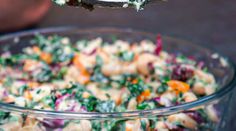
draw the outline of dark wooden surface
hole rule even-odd
[[[229,56],[236,62],[236,0],[169,0],[169,2],[159,3],[147,6],[144,11],[137,12],[133,9],[112,9],[114,10],[106,9],[97,9],[91,12],[83,9],[79,9],[68,7],[59,7],[54,5],[49,12],[44,18],[35,28],[40,28],[56,26],[73,26],[73,25],[81,27],[116,27],[129,28],[163,34],[184,39],[189,40],[197,44],[203,45],[209,47]],[[236,130],[236,123],[233,119],[228,125],[230,125],[230,130]],[[232,117],[236,117],[236,113],[232,112]]]

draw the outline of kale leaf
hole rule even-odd
[[[106,101],[101,101],[97,104],[96,109],[98,112],[103,112],[101,113],[110,112],[114,112],[115,110],[115,102],[113,100],[110,100]]]

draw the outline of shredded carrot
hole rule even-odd
[[[125,125],[125,131],[133,131],[133,128],[135,125],[134,121],[129,121],[131,122],[126,122]]]
[[[122,103],[122,99],[123,93],[124,95],[127,91],[128,90],[124,87],[120,89],[120,93],[119,97],[115,100],[116,105],[120,105]]]
[[[35,53],[39,55],[41,53],[41,49],[37,46],[33,46],[33,48],[32,48],[34,52]]]
[[[42,52],[40,55],[40,59],[44,61],[49,64],[52,62],[52,55],[50,53]]]
[[[25,91],[24,93],[24,97],[27,99],[31,100],[33,98],[30,92],[29,91]]]
[[[132,79],[132,84],[137,84],[138,82],[137,78],[136,80],[135,78],[133,81]]]
[[[132,131],[132,128],[128,127],[127,126],[125,131]]]
[[[139,54],[135,54],[134,57],[134,59],[132,60],[137,61],[138,60]]]
[[[122,100],[120,96],[117,100],[116,98],[116,102],[115,100],[116,105],[120,105],[122,102]]]
[[[78,81],[79,83],[84,84],[88,83],[90,80],[90,74],[89,73],[80,61],[79,54],[76,54],[73,59],[73,64],[78,68],[80,72],[80,77],[79,75]]]
[[[28,82],[29,89],[30,88],[35,88],[39,86],[39,83],[35,82]]]
[[[187,83],[176,80],[171,80],[167,82],[168,86],[174,90],[174,92],[175,90],[178,95],[180,92],[184,93],[188,91],[189,91],[190,87],[188,83],[187,85]]]
[[[78,79],[78,82],[82,84],[85,84],[89,82],[90,80],[90,76],[88,75],[81,74]]]
[[[30,117],[26,117],[25,122],[24,120],[24,125],[31,125],[35,124],[36,120]]]
[[[146,99],[151,95],[151,93],[149,89],[146,89],[146,90],[142,92],[138,97],[137,95],[137,102],[140,103],[144,101]]]

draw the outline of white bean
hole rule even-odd
[[[187,92],[183,94],[183,99],[184,97],[185,102],[191,102],[197,100],[197,98],[195,94],[191,92]]]
[[[210,84],[215,83],[215,80],[213,75],[205,72],[199,69],[196,69],[195,71],[195,75],[200,79]]]
[[[155,125],[155,129],[157,129],[159,131],[159,130],[162,131],[168,131],[168,128],[164,121],[158,121]]]
[[[85,48],[83,48],[83,52],[87,54],[89,54],[96,49],[100,47],[102,43],[102,39],[100,37],[95,39],[94,39],[90,41],[89,42],[87,47]]]
[[[53,87],[49,85],[43,85],[41,86],[35,90],[34,89],[31,93],[33,97],[33,101],[37,102],[41,100],[43,98],[47,96],[50,96],[51,90]]]
[[[126,131],[143,131],[142,127],[141,126],[141,120],[145,122],[146,124],[146,129],[144,130],[148,130],[149,124],[148,120],[146,119],[139,119],[135,120],[132,120],[126,121]]]
[[[148,75],[150,72],[149,65],[147,64],[155,62],[157,59],[158,58],[154,55],[149,53],[144,53],[142,54],[138,57],[137,64],[137,68],[140,73],[144,75]]]
[[[180,114],[176,114],[168,116],[168,121],[172,123],[179,122],[180,122],[181,125],[187,128],[192,129],[196,129],[197,125],[197,122],[187,115],[183,113],[178,113]]]
[[[195,84],[194,82],[193,88],[193,92],[199,95],[204,95],[205,93],[205,88],[203,83],[201,82],[196,82]]]
[[[207,85],[205,88],[206,95],[210,95],[214,93],[216,90],[215,85],[213,84],[209,84],[211,85]]]
[[[74,66],[70,66],[67,71],[67,72],[64,77],[64,78],[66,82],[76,82],[78,77],[79,77],[80,73],[78,69]]]
[[[144,40],[140,42],[140,44],[142,48],[143,51],[150,52],[154,52],[154,51],[156,47],[156,45],[150,41],[148,40]]]
[[[72,123],[72,122],[67,125],[63,130],[64,131],[91,131],[92,129],[92,127],[90,121],[86,120],[82,120],[78,123]]]
[[[3,125],[0,125],[0,128],[4,129],[4,131],[16,131],[21,129],[21,123],[17,122],[9,122],[11,123],[7,123]]]
[[[79,56],[79,59],[83,66],[87,68],[91,68],[95,66],[96,62],[96,56],[94,55],[86,55],[81,53]]]
[[[135,63],[131,63],[127,64],[123,64],[122,67],[122,72],[121,70],[122,74],[127,73],[133,74],[137,73],[137,67]]]
[[[214,105],[210,105],[206,107],[206,113],[207,113],[209,118],[214,122],[218,122],[219,120],[219,118],[215,109],[213,106]]]
[[[33,125],[35,126],[25,126],[18,131],[44,131],[47,129],[41,129],[45,127],[40,127],[37,125]]]
[[[118,40],[114,43],[115,44],[113,45],[117,47],[119,51],[125,51],[129,50],[130,46],[128,42],[120,40]]]
[[[107,76],[111,76],[118,75],[122,73],[122,66],[117,62],[110,62],[110,63],[103,65],[101,70],[103,74]]]
[[[133,111],[131,110],[136,110],[136,107],[138,103],[137,104],[136,98],[132,98],[129,102],[127,108],[127,109]]]

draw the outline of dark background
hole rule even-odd
[[[146,6],[144,11],[137,11],[133,9],[96,9],[91,12],[84,9],[68,7],[61,7],[53,5],[47,14],[37,25],[31,28],[40,28],[60,26],[76,26],[85,28],[88,27],[116,27],[129,28],[156,33],[158,33],[191,41],[196,44],[199,44],[213,49],[228,56],[236,62],[236,0],[170,0],[167,2],[158,2],[154,4]],[[233,131],[236,127],[236,123],[233,118],[229,124],[228,122],[229,130]],[[232,118],[236,117],[236,113],[232,112]]]
[[[65,7],[53,6],[49,11],[49,12],[38,25],[37,27],[47,27],[58,26],[73,25],[81,27],[108,27],[118,27],[129,28],[163,34],[184,39],[189,40],[195,43],[210,47],[229,56],[236,61],[236,54],[235,56],[236,46],[236,0],[170,0],[167,2],[160,2],[147,6],[144,11],[137,11],[133,9],[96,9],[91,12],[84,9],[73,8],[69,7]]]

